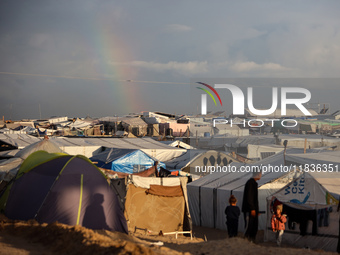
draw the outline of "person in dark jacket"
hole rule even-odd
[[[258,229],[258,217],[259,213],[258,196],[258,186],[257,181],[261,179],[263,173],[259,172],[254,172],[253,177],[248,180],[245,185],[244,190],[242,206],[242,211],[244,216],[245,224],[245,237],[250,240],[250,241],[255,242],[256,236]]]
[[[240,210],[238,206],[235,204],[237,204],[237,200],[234,195],[231,195],[229,199],[229,203],[230,205],[226,207],[225,212],[227,221],[226,221],[228,232],[229,238],[237,236],[238,232],[238,222],[240,214]]]

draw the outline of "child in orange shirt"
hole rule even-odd
[[[287,220],[285,214],[282,214],[283,206],[282,204],[276,206],[276,213],[274,213],[272,217],[271,222],[272,230],[277,233],[276,234],[277,245],[280,246],[282,241],[282,237],[285,229],[285,224]]]

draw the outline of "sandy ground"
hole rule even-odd
[[[146,235],[142,232],[132,233],[128,235],[116,232],[104,231],[94,231],[78,226],[70,226],[58,223],[48,224],[40,224],[35,221],[12,221],[0,214],[0,254],[12,254],[27,255],[44,254],[48,255],[57,254],[171,254],[237,254],[275,254],[286,255],[309,254],[338,254],[322,251],[304,250],[285,246],[283,247],[277,247],[272,243],[265,243],[253,244],[240,237],[229,239],[225,231],[207,228],[197,227],[193,229],[194,235],[193,239],[183,236],[178,236],[177,240],[174,235],[165,236],[151,235]]]

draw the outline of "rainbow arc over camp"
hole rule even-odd
[[[195,82],[197,83],[205,86],[211,90],[217,97],[218,98],[221,105],[222,106],[223,106],[222,103],[221,99],[219,95],[215,89],[211,86],[208,84],[201,82]],[[204,88],[198,87],[197,88],[202,90],[206,92],[213,100],[215,104],[215,106],[217,105],[216,101],[214,97],[210,91]]]

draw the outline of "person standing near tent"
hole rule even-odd
[[[237,200],[234,195],[231,195],[229,199],[229,203],[230,205],[226,207],[225,212],[227,221],[226,221],[228,232],[229,238],[234,237],[236,237],[238,233],[238,222],[240,214],[240,210],[238,206],[236,206],[237,202]]]
[[[245,185],[244,190],[242,205],[242,211],[244,216],[245,224],[245,238],[253,242],[255,242],[256,236],[258,229],[258,217],[259,213],[258,196],[258,186],[257,181],[261,179],[262,175],[263,174],[259,171],[260,172],[253,172],[253,177],[248,180]]]
[[[287,220],[285,214],[282,214],[283,209],[283,205],[281,204],[280,204],[276,206],[276,211],[273,215],[271,221],[271,225],[273,232],[276,232],[276,238],[278,247],[279,246],[281,245],[282,238],[285,228],[285,224]]]

